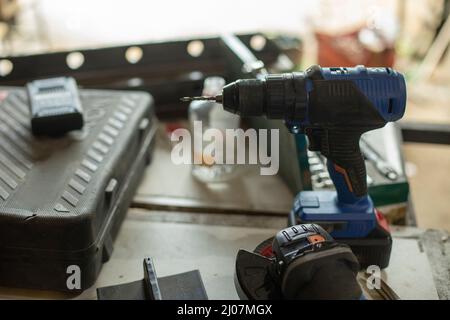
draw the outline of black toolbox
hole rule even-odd
[[[82,131],[75,131],[58,138],[35,137],[31,134],[27,93],[21,88],[0,87],[0,286],[18,287],[77,292],[84,290],[93,285],[104,262],[108,260],[112,252],[113,242],[129,206],[145,167],[149,163],[156,127],[152,97],[146,93],[126,91],[80,90],[80,97],[84,110],[85,125]]]

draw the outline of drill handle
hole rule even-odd
[[[366,168],[363,156],[360,150],[359,143],[361,134],[366,130],[332,128],[334,129],[321,129],[314,131],[307,132],[310,144],[310,150],[315,151],[320,151],[327,159],[327,166],[329,174],[336,188],[339,202],[343,204],[354,204],[367,196]]]

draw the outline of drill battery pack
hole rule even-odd
[[[152,97],[147,93],[124,91],[90,90],[80,90],[80,100],[83,107],[85,124],[83,130],[71,132],[61,137],[36,137],[31,134],[29,104],[25,89],[2,87],[0,92],[0,286],[30,288],[74,292],[79,292],[93,285],[104,262],[108,261],[112,252],[114,240],[129,206],[145,167],[150,162],[156,127]]]
[[[376,220],[375,225],[365,237],[333,237],[337,242],[347,244],[351,249],[353,253],[357,258],[361,268],[366,268],[372,265],[378,266],[381,269],[386,268],[389,264],[392,245],[392,238],[390,234],[388,224],[382,213],[375,209]],[[334,231],[343,231],[346,227],[343,223],[338,223],[330,221],[321,221],[317,223],[330,233]],[[301,220],[298,214],[295,210],[292,210],[289,215],[288,220],[288,225],[293,226],[302,223],[310,223]]]

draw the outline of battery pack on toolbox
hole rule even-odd
[[[34,137],[31,133],[27,95],[24,89],[2,87],[0,93],[0,286],[20,287],[64,291],[81,291],[93,285],[102,266],[109,258],[112,252],[114,238],[117,233],[146,165],[149,161],[156,127],[152,99],[148,93],[117,91],[95,90],[80,90],[80,98],[84,110],[85,124],[82,131],[74,131],[60,138]]]

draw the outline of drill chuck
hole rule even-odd
[[[261,116],[265,114],[265,100],[266,92],[264,84],[264,81],[256,79],[244,79],[242,80],[238,80],[225,86],[222,93],[222,103],[225,110],[246,117],[257,116]]]
[[[292,73],[268,75],[262,79],[247,79],[239,80],[228,85],[223,88],[222,104],[225,110],[241,115],[242,117],[265,116],[271,119],[289,119],[304,120],[306,115],[306,107],[307,97],[305,85],[305,77],[302,71],[297,73]]]

